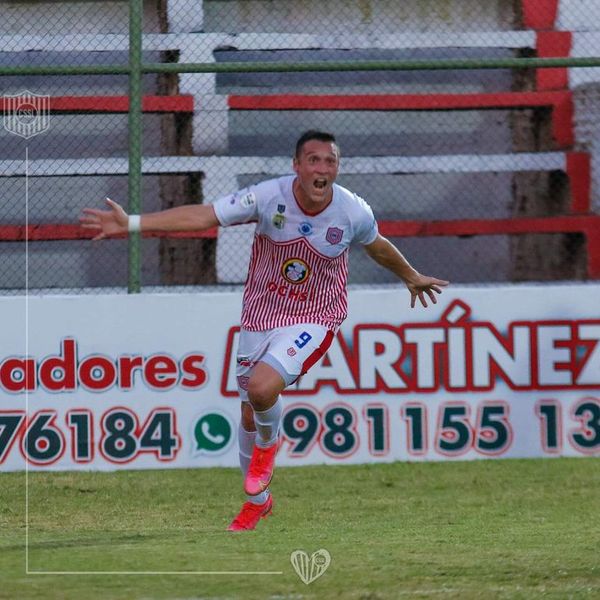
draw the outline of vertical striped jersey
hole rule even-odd
[[[253,222],[257,223],[244,293],[241,326],[249,331],[260,331],[302,323],[315,323],[336,331],[347,315],[347,261],[349,245],[353,242],[370,245],[376,238],[378,231],[372,210],[362,198],[337,184],[333,184],[333,199],[326,208],[315,214],[305,212],[296,201],[292,189],[294,175],[265,181],[220,199],[214,203],[215,214],[222,226]]]

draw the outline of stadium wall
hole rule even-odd
[[[436,306],[408,310],[406,292],[395,289],[351,290],[349,316],[325,357],[286,394],[279,465],[293,465],[596,455],[600,454],[600,320],[598,316],[599,285],[498,286],[493,288],[453,287],[445,291]],[[24,470],[26,457],[32,470],[104,470],[237,465],[236,431],[239,412],[235,373],[235,353],[241,297],[238,293],[68,296],[0,298],[4,346],[0,360],[0,470]]]

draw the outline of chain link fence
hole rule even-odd
[[[147,0],[143,7],[143,63],[214,63],[216,73],[146,73],[143,77],[142,210],[146,212],[183,204],[207,202],[268,177],[289,173],[295,140],[304,130],[315,128],[335,132],[341,146],[342,164],[338,182],[363,196],[373,207],[381,229],[420,271],[462,283],[600,279],[600,239],[598,185],[600,68],[515,68],[510,60],[535,57],[594,58],[600,45],[600,0],[330,0]],[[14,1],[0,4],[0,67],[16,67],[0,81],[5,116],[0,141],[0,293],[45,290],[125,288],[128,280],[128,247],[126,239],[92,243],[76,222],[83,206],[101,206],[106,195],[128,206],[128,74],[20,75],[17,69],[34,66],[128,66],[128,2],[56,2]],[[243,226],[192,239],[145,237],[142,242],[142,286],[238,284],[244,282],[253,226]],[[301,63],[331,61],[446,61],[452,59],[480,61],[477,69],[441,69],[301,70]],[[394,278],[357,248],[350,253],[350,283],[387,283]],[[278,72],[257,72],[251,67],[256,61],[277,65]],[[219,72],[220,64],[238,64],[237,72]],[[510,66],[488,69],[490,60]]]

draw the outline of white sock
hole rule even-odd
[[[238,430],[239,457],[240,467],[245,478],[245,476],[248,470],[257,432],[255,431],[248,431],[244,429],[242,423],[240,422]],[[264,504],[268,499],[270,492],[268,488],[256,496],[247,496],[247,500],[255,504]]]
[[[254,411],[254,419],[258,434],[255,441],[256,445],[262,448],[270,447],[277,442],[279,432],[279,428],[282,416],[283,406],[279,396],[274,405],[264,411]]]
[[[240,467],[244,476],[245,476],[248,470],[250,461],[254,446],[257,432],[255,431],[248,431],[244,429],[242,423],[240,422],[238,430],[238,435],[239,457]]]

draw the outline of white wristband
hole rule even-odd
[[[141,216],[139,215],[129,215],[128,218],[128,231],[131,232],[137,232],[141,231]]]

